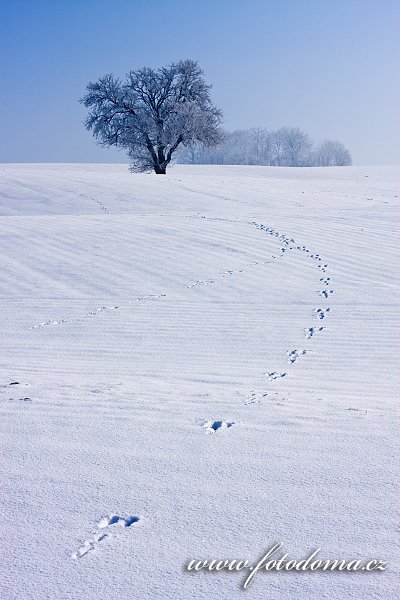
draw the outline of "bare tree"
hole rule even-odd
[[[350,153],[341,142],[334,140],[323,140],[317,147],[314,153],[315,157],[315,164],[318,166],[347,166],[352,164],[352,161]]]
[[[157,70],[146,68],[129,72],[124,82],[110,74],[87,86],[87,92],[80,102],[90,109],[85,125],[102,146],[126,149],[131,160],[131,171],[144,172],[153,170],[158,174],[165,174],[173,155],[180,145],[187,145],[194,142],[200,142],[207,147],[215,146],[221,139],[220,125],[223,113],[212,104],[209,93],[211,86],[205,83],[203,72],[195,61],[185,60]]]
[[[278,130],[277,135],[279,140],[280,158],[280,162],[277,164],[284,164],[288,166],[306,166],[310,161],[310,153],[312,146],[312,142],[309,136],[304,132],[298,128],[292,127],[285,127]]]
[[[283,127],[277,131],[274,131],[271,136],[270,149],[271,147],[270,158],[270,164],[274,166],[280,166],[284,164],[283,145]]]

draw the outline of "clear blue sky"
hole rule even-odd
[[[109,0],[2,0],[0,34],[1,70],[1,119],[0,162],[127,162],[124,154],[96,147],[92,137],[84,128],[85,109],[78,103],[87,83],[109,72],[123,76],[127,71],[144,66],[158,67],[183,58],[197,59],[213,87],[212,98],[225,112],[225,128],[232,129],[265,126],[274,129],[284,125],[301,127],[315,139],[332,138],[341,140],[350,149],[355,164],[400,164],[399,80],[400,64],[400,2],[389,0]]]

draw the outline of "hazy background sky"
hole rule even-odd
[[[124,154],[97,147],[90,133],[83,128],[85,109],[78,103],[87,83],[109,72],[122,76],[129,70],[145,66],[158,67],[183,58],[198,60],[213,88],[213,101],[224,110],[226,128],[231,130],[261,125],[274,129],[282,126],[299,126],[316,140],[327,138],[340,139],[351,152],[355,164],[400,164],[399,78],[400,56],[400,2],[389,0],[98,0],[1,0],[0,52],[1,56],[1,121],[0,162],[128,162]]]

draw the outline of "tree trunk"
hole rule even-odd
[[[159,165],[154,165],[154,170],[156,174],[166,174],[166,167],[162,167]]]

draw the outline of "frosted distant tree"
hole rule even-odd
[[[260,165],[264,164],[269,165],[271,158],[271,137],[267,129],[259,127],[253,127],[250,131],[252,137],[251,160],[251,164],[256,164]]]
[[[280,166],[284,164],[283,143],[283,127],[277,131],[274,131],[271,136],[270,149],[271,147],[270,160],[270,164],[274,166]]]
[[[279,143],[279,160],[278,165],[283,164],[289,166],[305,166],[309,164],[310,160],[310,152],[312,148],[312,142],[309,136],[304,132],[298,128],[294,127],[284,127],[276,132],[277,144]]]
[[[91,131],[99,144],[105,147],[113,146],[126,150],[131,160],[131,170],[137,172],[147,172],[153,170],[158,174],[166,174],[166,169],[178,147],[182,145],[186,146],[199,142],[205,147],[212,147],[219,143],[222,138],[220,127],[222,112],[212,104],[209,93],[211,86],[206,84],[203,73],[196,61],[184,60],[156,70],[145,68],[129,72],[124,82],[110,74],[87,86],[87,92],[80,102],[90,109],[85,124],[86,128]]]
[[[276,131],[272,131],[265,128],[256,127],[248,130],[225,131],[221,140],[215,147],[207,148],[199,143],[192,143],[185,147],[181,147],[176,154],[175,160],[182,163],[203,164],[242,165],[296,166],[346,166],[352,164],[351,154],[340,141],[325,140],[314,147],[312,141],[309,136],[298,128],[283,127]]]
[[[348,166],[352,164],[352,159],[350,153],[341,142],[334,140],[323,140],[317,147],[314,153],[315,159],[315,164],[318,166]]]
[[[226,133],[224,139],[224,160],[225,164],[235,165],[236,164],[250,164],[251,160],[251,153],[252,137],[250,131],[246,130],[237,130],[230,133]]]

